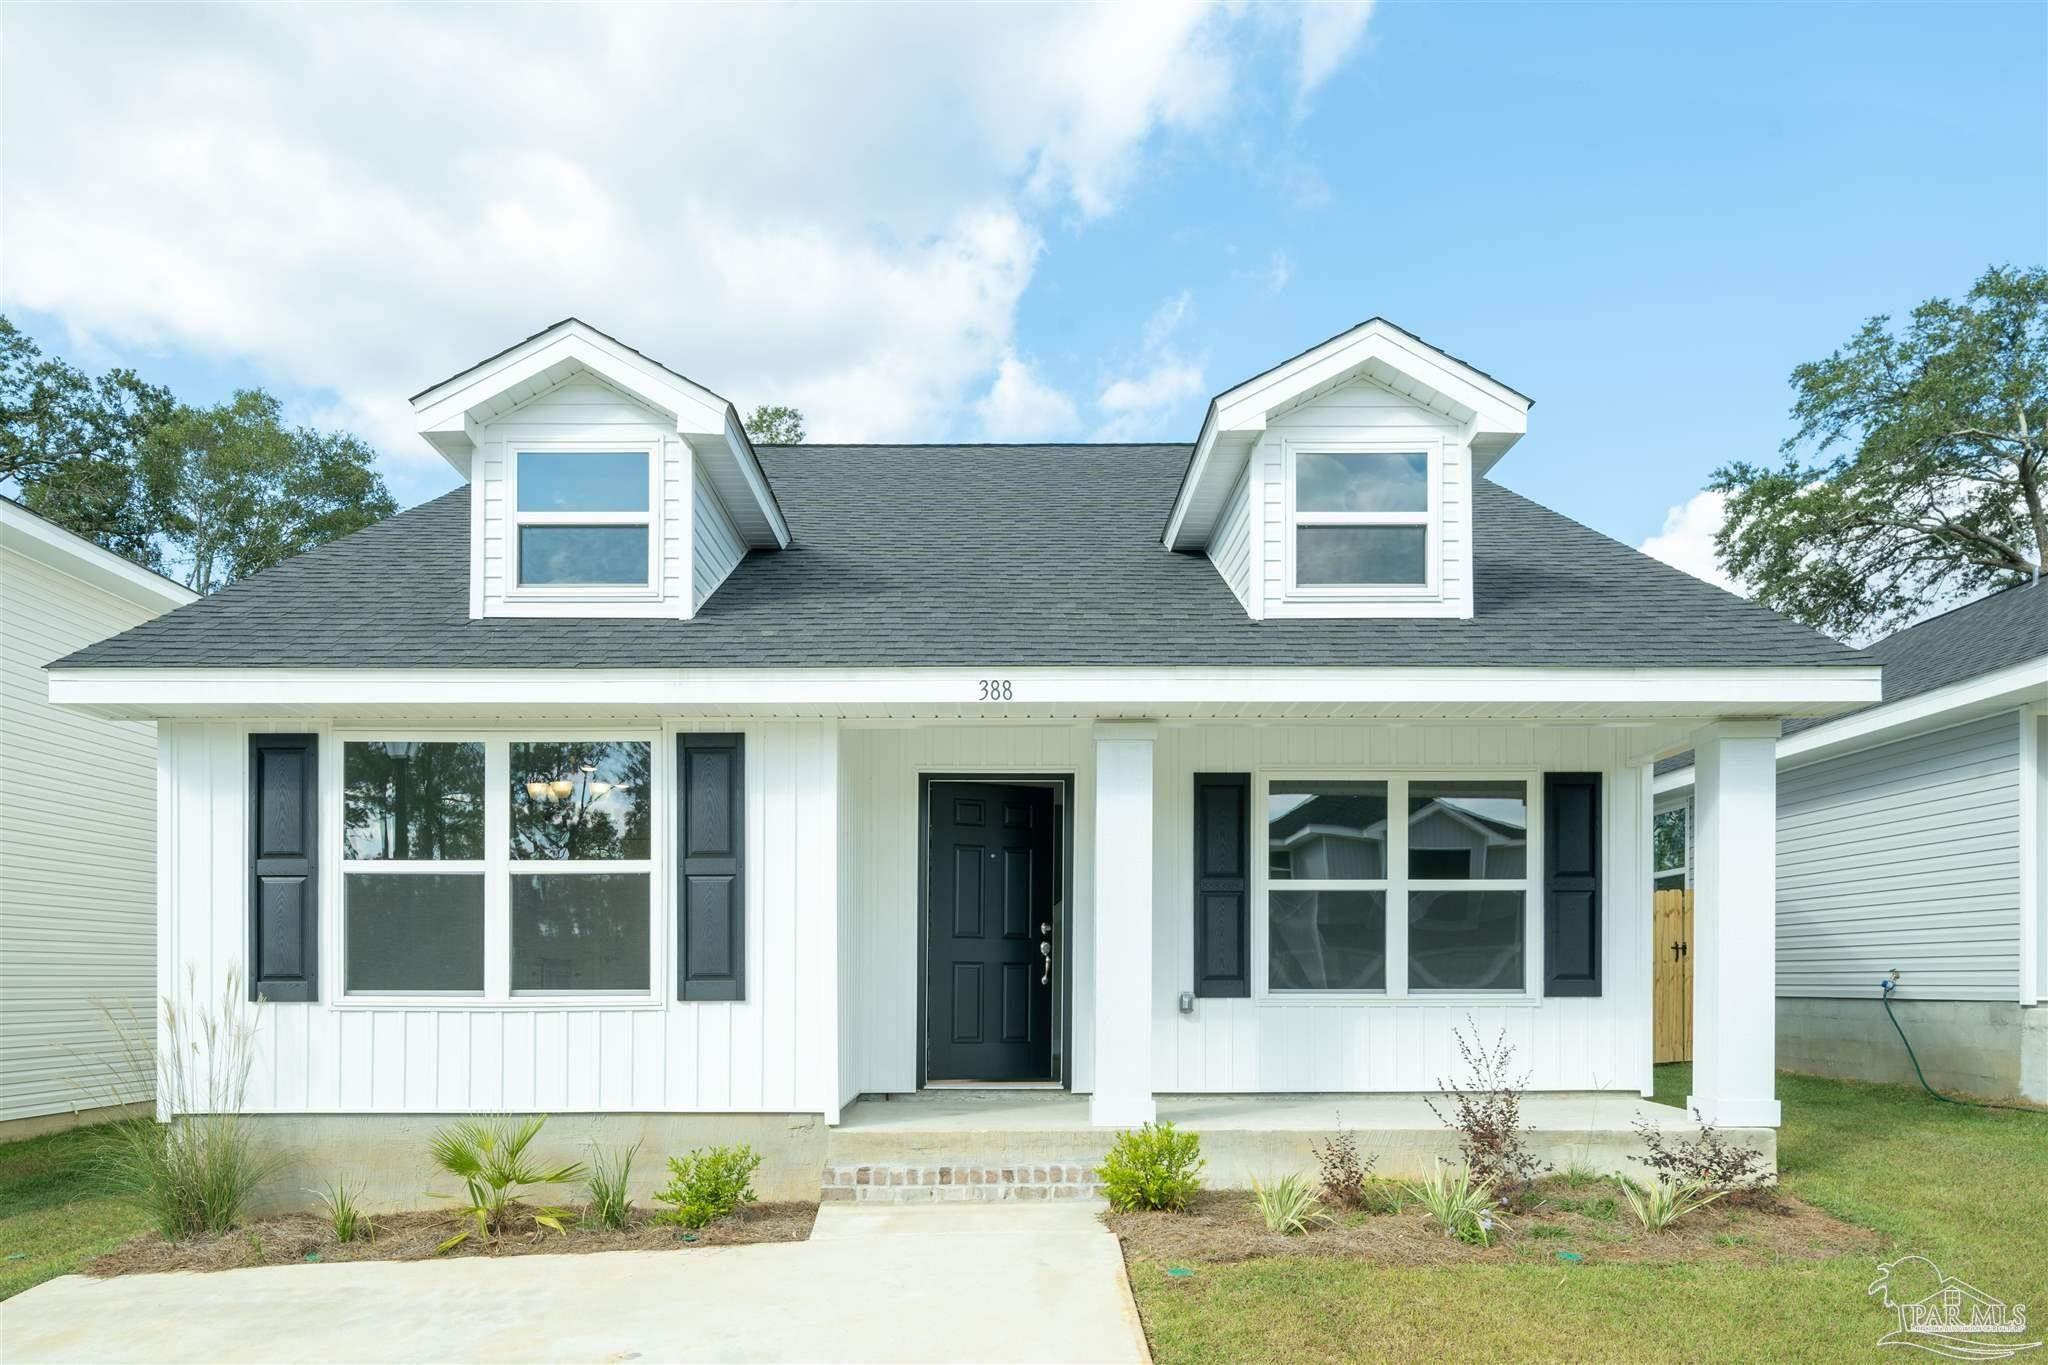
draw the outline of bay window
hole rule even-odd
[[[1286,456],[1288,582],[1292,591],[1311,596],[1427,594],[1435,582],[1435,450],[1404,447],[1289,445]]]
[[[656,746],[650,738],[397,739],[344,737],[341,741],[342,978],[347,995],[429,994],[494,999],[526,995],[650,994],[654,987]]]
[[[654,477],[657,463],[651,450],[542,449],[519,449],[513,456],[513,514],[517,584],[522,589],[577,593],[596,588],[652,590],[655,585]]]
[[[1270,778],[1265,793],[1268,850],[1263,874],[1267,993],[1364,992],[1403,996],[1434,992],[1521,993],[1531,988],[1530,921],[1539,901],[1533,891],[1531,779]]]

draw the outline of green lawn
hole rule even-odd
[[[138,1213],[110,1196],[102,1172],[100,1154],[104,1139],[103,1129],[86,1128],[0,1145],[0,1300],[46,1280],[71,1271],[81,1262],[118,1246],[146,1226]]]
[[[1132,1279],[1157,1362],[1213,1362],[1414,1358],[1436,1360],[1870,1360],[1888,1317],[1865,1293],[1879,1258],[1858,1256],[1763,1267],[1529,1264],[1400,1269],[1309,1257],[1196,1266],[1192,1277],[1168,1277],[1164,1264],[1133,1262]],[[2048,1115],[1979,1110],[1940,1103],[1917,1091],[1785,1075],[1778,1082],[1784,1113],[1779,1152],[1782,1180],[1790,1192],[1845,1219],[1881,1230],[1898,1252],[1925,1253],[1947,1271],[2008,1302],[2048,1306]],[[1660,1100],[1683,1103],[1689,1067],[1662,1067],[1656,1083]]]

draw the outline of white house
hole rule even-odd
[[[194,593],[0,498],[0,771],[8,775],[0,787],[0,1139],[33,1135],[151,1098],[149,1072],[110,1029],[133,1019],[145,1037],[154,1013],[156,898],[154,824],[156,745],[150,724],[78,714],[50,705],[44,664],[193,600]]]
[[[2048,718],[2048,589],[2036,584],[2013,588],[1902,630],[1861,652],[1883,668],[1884,703],[1830,719],[1791,720],[1778,746],[1777,917],[1778,1055],[1786,1069],[1871,1080],[1915,1081],[1902,1029],[1931,1084],[1978,1095],[2048,1100]],[[1658,886],[1686,885],[1696,777],[1689,755],[1658,764],[1655,807]],[[1880,985],[1896,972],[1892,1025]]]
[[[725,399],[575,319],[557,324],[417,394],[418,430],[467,480],[461,489],[59,662],[50,693],[71,709],[160,725],[160,985],[250,968],[263,1050],[246,1104],[309,1155],[423,1143],[423,1118],[475,1110],[551,1111],[563,1132],[642,1133],[658,1151],[721,1133],[768,1145],[773,1188],[815,1188],[820,1166],[883,1158],[857,1138],[895,1132],[912,1158],[978,1162],[981,1142],[1054,1162],[1159,1114],[1257,1142],[1344,1113],[1358,1126],[1434,1130],[1415,1095],[1458,1071],[1453,1026],[1509,1031],[1555,1130],[1619,1135],[1651,1086],[1650,765],[1689,746],[1701,755],[1697,1103],[1718,1122],[1772,1136],[1772,862],[1778,718],[1829,715],[1879,699],[1878,670],[1853,652],[1534,505],[1486,477],[1526,432],[1529,398],[1377,318],[1218,394],[1191,445],[753,447]]]

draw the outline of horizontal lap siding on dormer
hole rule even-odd
[[[1209,547],[1209,556],[1239,602],[1248,612],[1252,609],[1251,470],[1249,462],[1228,500]]]
[[[1263,616],[1309,615],[1366,617],[1403,615],[1470,616],[1472,608],[1471,457],[1462,427],[1455,421],[1368,381],[1355,380],[1272,418],[1252,457],[1260,492]],[[1305,606],[1288,603],[1284,553],[1289,530],[1282,450],[1286,443],[1399,442],[1410,438],[1441,441],[1442,456],[1436,491],[1442,515],[1437,547],[1440,596],[1425,602],[1399,600]]]
[[[474,495],[478,500],[479,569],[474,586],[477,608],[483,616],[637,616],[684,617],[691,609],[689,453],[671,420],[586,374],[569,380],[494,420],[484,428],[473,473]],[[659,538],[661,546],[661,598],[628,602],[516,601],[515,556],[511,499],[511,458],[522,445],[560,443],[603,445],[612,441],[627,449],[655,445],[661,453]]]
[[[745,556],[746,549],[709,480],[698,480],[694,488],[694,562],[692,571],[695,602],[699,609]]]

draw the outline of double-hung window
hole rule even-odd
[[[594,589],[651,591],[656,586],[655,462],[653,450],[514,449],[513,512],[517,587],[543,594],[586,594]]]
[[[1307,596],[1424,595],[1436,586],[1436,469],[1440,454],[1431,446],[1354,446],[1290,445],[1286,458],[1287,533],[1286,558],[1290,591]]]
[[[1267,993],[1368,992],[1400,996],[1437,992],[1522,993],[1529,989],[1531,916],[1535,906],[1530,779],[1318,778],[1271,778],[1266,784],[1265,940]]]
[[[543,735],[526,738],[397,739],[344,737],[341,741],[342,954],[346,995],[465,995],[494,1000],[533,995],[649,995],[654,991],[656,746],[649,737],[560,738]]]

